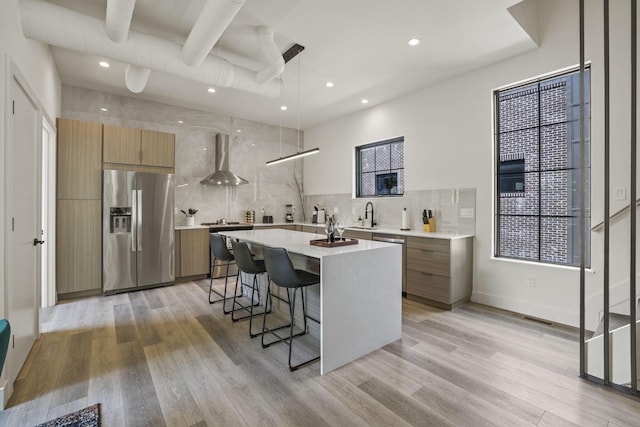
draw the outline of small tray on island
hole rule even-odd
[[[337,247],[351,245],[358,244],[358,240],[351,238],[340,238],[336,237],[334,242],[328,242],[327,238],[312,240],[310,242],[311,245],[325,247]]]

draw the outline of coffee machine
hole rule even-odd
[[[295,208],[292,204],[287,204],[286,206],[285,221],[286,223],[290,223],[294,222],[294,218]]]

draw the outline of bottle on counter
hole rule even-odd
[[[335,226],[334,221],[332,216],[328,216],[326,229],[328,240],[328,242],[331,243],[335,242]]]

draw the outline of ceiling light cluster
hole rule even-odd
[[[212,87],[210,87],[206,90],[210,93],[215,93],[216,91],[216,89]]]
[[[279,108],[283,111],[286,111],[287,110],[287,106],[283,105]]]
[[[110,64],[106,61],[101,61],[99,62],[99,66],[100,66],[104,68],[109,68],[110,66]]]
[[[412,38],[408,40],[408,45],[411,46],[416,46],[420,44],[420,39],[416,38]]]
[[[325,86],[328,88],[332,88],[334,85],[334,83],[330,81],[326,82]]]
[[[99,109],[102,111],[105,112],[109,111],[108,110],[108,109],[104,107],[103,107]]]

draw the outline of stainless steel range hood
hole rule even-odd
[[[248,184],[248,181],[232,172],[229,169],[229,135],[223,134],[216,134],[215,139],[215,169],[212,173],[200,181],[201,185],[231,186],[235,186],[244,184]]]

